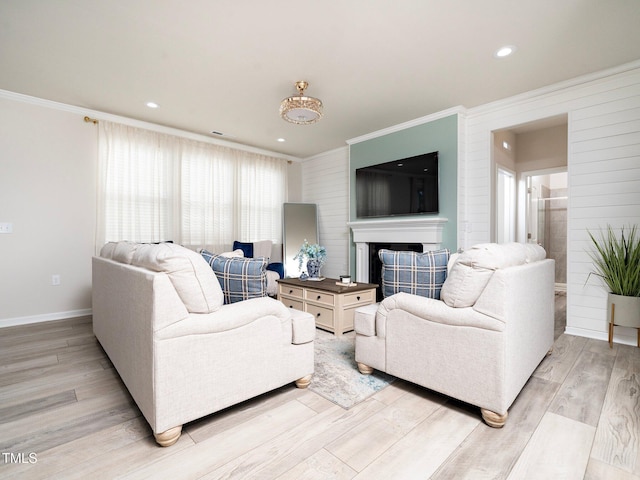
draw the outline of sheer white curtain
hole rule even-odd
[[[276,243],[282,242],[282,205],[286,198],[286,160],[279,159],[105,121],[99,122],[99,153],[96,246],[97,251],[108,241],[127,240],[150,242],[170,240],[191,247],[205,247],[217,252],[229,248],[234,240],[252,241],[269,239]]]

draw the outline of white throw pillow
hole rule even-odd
[[[215,311],[223,305],[223,293],[215,274],[204,259],[196,252],[176,244],[170,243],[163,243],[159,244],[139,244],[131,263],[151,270],[167,273],[178,294],[190,313],[210,313]]]
[[[469,307],[474,304],[488,283],[493,273],[493,270],[478,267],[478,268],[465,264],[459,258],[452,267],[443,285],[440,293],[440,297],[448,306],[458,308]]]
[[[244,257],[244,253],[242,249],[236,249],[236,250],[229,252],[224,252],[220,254],[221,256],[229,258],[242,258]],[[201,249],[199,253],[201,253],[202,249]]]
[[[120,241],[118,242],[109,242],[103,246],[100,252],[100,256],[104,258],[111,259],[118,262],[126,264],[131,264],[135,252],[139,244],[131,241]]]
[[[476,245],[459,255],[450,270],[441,292],[441,299],[448,305],[452,307],[466,307],[473,306],[486,286],[495,270],[523,264],[544,259],[546,254],[543,248],[537,245],[512,242],[503,244],[489,243]]]

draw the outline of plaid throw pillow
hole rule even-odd
[[[379,257],[382,262],[382,293],[385,298],[399,292],[404,292],[440,300],[440,292],[447,275],[447,265],[450,254],[448,249],[420,253],[405,251],[394,251],[382,249],[378,253]]]
[[[230,257],[226,257],[209,252],[203,249],[200,253],[212,268],[219,282],[223,292],[225,304],[233,303],[253,298],[262,297],[267,296],[266,285],[266,273],[267,259],[262,257],[256,258]]]

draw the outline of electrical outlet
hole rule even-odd
[[[9,234],[13,233],[13,227],[12,223],[5,222],[1,222],[3,223],[0,223],[0,234]]]
[[[61,276],[58,274],[53,274],[51,278],[51,285],[56,286],[60,285],[61,283]]]

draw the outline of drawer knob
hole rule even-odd
[[[316,316],[318,317],[322,316],[321,315],[320,311],[319,314],[318,312]]]
[[[293,292],[292,288],[289,292],[289,294],[292,294]]]
[[[360,300],[360,296],[358,296],[356,297],[358,301]]]
[[[317,300],[320,300],[321,299],[321,295],[318,295],[317,298]]]

